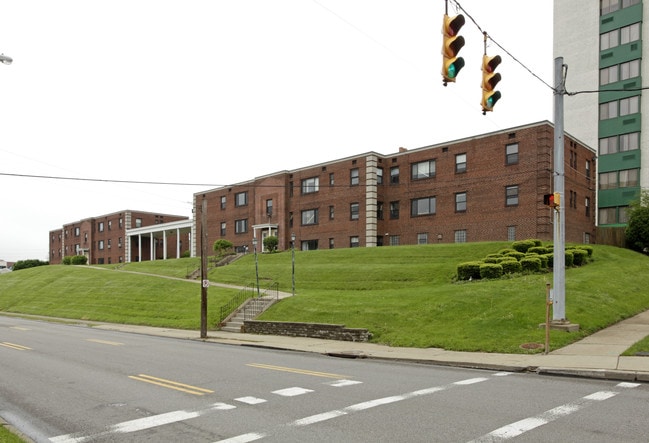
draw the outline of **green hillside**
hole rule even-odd
[[[334,323],[370,329],[374,342],[395,346],[438,347],[453,350],[497,352],[531,352],[519,348],[524,343],[543,343],[545,331],[537,326],[545,320],[545,284],[552,281],[552,274],[519,275],[492,281],[455,282],[454,277],[458,263],[480,259],[511,245],[507,243],[478,243],[342,249],[295,252],[296,296],[281,301],[263,315],[261,319],[272,320]],[[119,267],[105,265],[102,269],[90,267],[47,266],[0,275],[0,311],[79,319],[195,329],[199,329],[200,287],[196,282],[181,279],[200,265],[196,258],[126,264]],[[566,316],[582,327],[578,333],[551,332],[551,348],[560,347],[649,308],[649,258],[631,251],[607,246],[593,245],[594,253],[587,266],[566,269]],[[291,251],[258,255],[260,286],[278,281],[281,291],[291,293],[291,256]],[[210,281],[243,286],[256,281],[254,255],[249,254],[229,265],[210,270]],[[218,307],[234,295],[236,290],[210,286],[208,304],[210,326],[216,323]],[[159,278],[148,274],[175,277],[180,279]]]

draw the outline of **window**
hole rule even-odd
[[[377,179],[377,183],[378,185],[382,185],[383,183],[383,168],[377,168],[376,173]]]
[[[519,189],[518,185],[514,185],[512,186],[507,186],[506,189],[506,206],[514,206],[518,205],[519,201]]]
[[[357,236],[351,236],[350,239],[350,247],[353,248],[355,247],[359,247],[359,237]]]
[[[334,249],[334,238],[329,238],[329,249]]]
[[[359,173],[359,168],[355,168],[350,170],[350,185],[353,186],[358,186],[360,182]]]
[[[99,222],[98,225],[98,230],[99,232],[103,232],[104,230],[104,222]]]
[[[108,239],[107,242],[107,248],[110,249],[111,249],[111,239]]]
[[[640,73],[640,60],[636,59],[625,63],[620,64],[620,80],[626,80],[632,78],[639,77]]]
[[[462,173],[466,172],[467,168],[467,158],[466,153],[462,153],[464,154],[457,154],[455,157],[455,172],[458,173]]]
[[[418,233],[417,236],[417,244],[427,244],[428,242],[428,233]]]
[[[220,234],[221,236],[225,236],[227,231],[226,230],[226,226],[227,228],[226,222],[221,222],[220,225]]]
[[[627,170],[623,170],[619,171],[619,187],[623,188],[624,187],[638,187],[638,175],[639,169],[629,169]]]
[[[584,232],[583,243],[585,244],[589,244],[591,243],[590,238],[590,233]]]
[[[467,209],[467,194],[466,192],[462,192],[460,193],[456,193],[455,196],[455,211],[458,212],[465,212]]]
[[[455,242],[456,243],[465,243],[467,240],[467,234],[466,230],[457,230],[454,232]]]
[[[377,219],[382,220],[383,220],[384,216],[384,206],[383,202],[377,202]]]
[[[334,206],[332,205],[330,206],[329,207],[329,219],[332,220],[334,219]]]
[[[220,208],[223,210],[227,209],[226,208],[226,196],[221,196],[220,201]]]
[[[508,226],[507,229],[507,240],[510,241],[515,241],[516,239],[516,226]]]
[[[351,203],[350,206],[350,219],[353,220],[358,220],[359,218],[359,203]]]
[[[400,245],[400,236],[398,235],[393,235],[389,236],[389,245],[392,246],[396,246]]]
[[[302,194],[314,193],[319,191],[319,178],[317,177],[313,177],[311,178],[303,179],[301,182],[301,190]]]
[[[318,209],[312,209],[308,210],[303,210],[301,213],[301,224],[304,225],[314,225],[318,223]]]
[[[614,30],[600,35],[600,51],[606,50],[615,47],[619,45],[619,35],[618,28]]]
[[[317,250],[318,248],[318,240],[305,240],[301,242],[301,250],[305,251],[312,250]]]
[[[639,22],[620,28],[620,44],[626,44],[640,39],[640,24]]]
[[[411,200],[411,216],[416,217],[414,216],[430,215],[436,213],[436,197],[425,197]]]
[[[609,189],[613,189],[617,188],[617,174],[614,170],[613,172],[600,173],[598,182],[599,184],[599,189],[602,190]]]
[[[599,105],[599,119],[604,120],[614,118],[618,116],[617,109],[617,101],[613,101],[611,102],[603,103]]]
[[[104,242],[103,240],[99,240],[98,243],[98,248],[99,250],[103,250],[104,248]]]
[[[586,160],[585,165],[585,175],[588,180],[590,180],[591,176],[591,162],[588,160]]]
[[[399,217],[399,201],[392,201],[394,202],[390,202],[390,219],[398,219]]]
[[[602,155],[616,153],[618,150],[617,144],[618,142],[618,137],[616,136],[609,137],[603,138],[599,140],[599,154]]]
[[[108,221],[108,229],[109,231],[112,230],[112,221]]]
[[[79,237],[80,235],[80,229],[79,227],[75,227],[74,231],[74,235],[75,237]]]
[[[330,187],[334,186],[334,173],[330,173],[329,176],[329,185]]]
[[[611,224],[616,223],[616,207],[610,208],[600,208],[598,212],[598,224]]]
[[[640,3],[640,0],[600,0],[600,15],[605,15],[618,10],[622,8],[627,8],[636,4]]]
[[[123,219],[121,218],[119,218],[119,222],[118,222],[120,230],[123,226]]]
[[[247,206],[248,202],[248,193],[249,192],[245,191],[244,192],[240,192],[235,194],[235,207]]]
[[[506,145],[506,165],[510,165],[519,163],[518,162],[519,156],[519,147],[518,143],[516,143],[512,144]]]
[[[605,85],[619,81],[618,80],[618,65],[612,66],[600,69],[600,85]]]
[[[588,217],[590,217],[590,199],[589,197],[585,197],[584,203],[585,209],[585,215]]]
[[[423,179],[427,178],[434,177],[436,172],[436,167],[435,160],[430,160],[428,161],[419,162],[411,164],[411,178],[414,180]]]
[[[271,217],[273,213],[273,200],[271,199],[267,199],[266,202],[266,215],[267,217]]]
[[[619,100],[619,116],[623,116],[640,112],[639,111],[639,96],[634,96]]]
[[[633,132],[635,133],[623,134],[619,136],[619,151],[627,151],[632,150],[639,149],[639,132]]]
[[[399,182],[399,167],[391,167],[390,172],[390,184],[398,184]]]
[[[248,220],[246,219],[238,219],[240,220],[235,220],[235,232],[236,234],[240,234],[248,232]]]
[[[628,223],[629,215],[628,217],[629,211],[628,212],[629,208],[628,206],[623,206],[625,207],[618,207],[618,223]]]
[[[118,248],[121,248],[122,246],[122,237],[119,237],[118,240]]]

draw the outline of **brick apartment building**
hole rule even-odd
[[[543,195],[553,192],[553,155],[554,129],[551,123],[545,121],[436,145],[384,155],[372,152],[294,170],[275,173],[233,185],[194,194],[194,212],[199,220],[204,199],[207,209],[208,245],[219,239],[229,240],[238,248],[252,250],[252,238],[256,237],[261,245],[266,235],[278,236],[279,249],[290,249],[292,232],[296,238],[295,247],[303,250],[453,242],[506,241],[534,238],[549,241],[553,239],[553,210],[543,204]],[[566,133],[565,140],[565,237],[567,242],[595,242],[596,152]],[[199,246],[193,243],[194,255]]]
[[[168,226],[170,222],[189,221],[188,217],[139,211],[126,210],[66,224],[61,228],[49,232],[49,260],[51,264],[61,264],[65,256],[86,255],[90,264],[109,264],[136,261],[179,257],[183,252],[191,250],[191,229],[163,229],[162,225]],[[150,229],[145,235],[137,233],[138,228],[157,227],[161,229]]]

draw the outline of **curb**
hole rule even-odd
[[[649,382],[649,374],[643,372],[614,370],[592,369],[580,369],[558,368],[539,367],[535,371],[541,375],[548,375],[572,377],[588,378],[604,380],[614,380],[632,382]]]

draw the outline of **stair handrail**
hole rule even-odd
[[[244,287],[231,299],[228,302],[221,306],[219,311],[220,313],[219,318],[217,322],[218,325],[222,325],[225,319],[231,314],[248,299],[255,297],[257,293],[256,286],[253,282]]]

